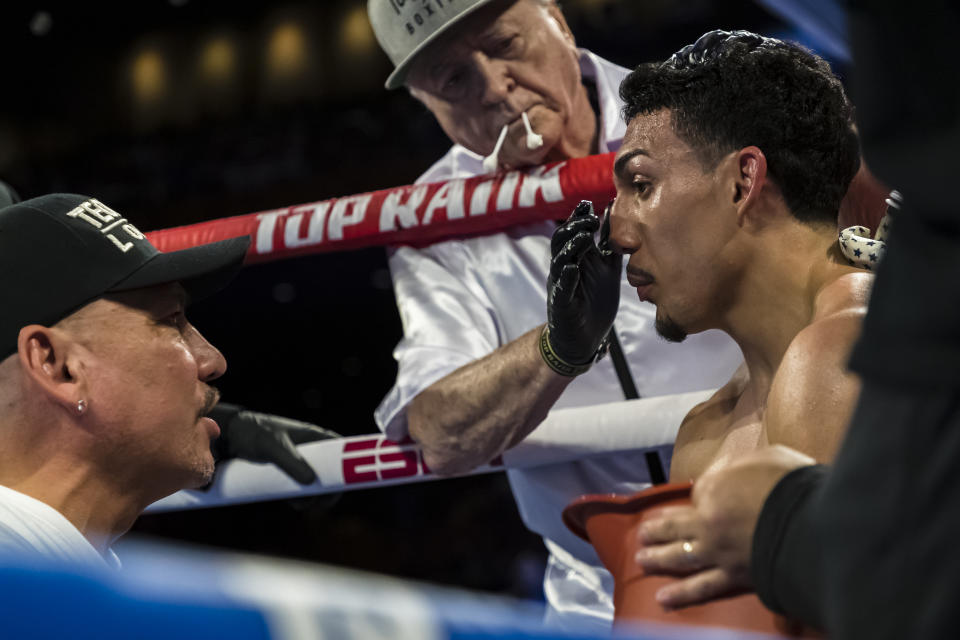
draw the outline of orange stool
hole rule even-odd
[[[755,594],[748,593],[672,610],[665,610],[655,599],[656,590],[678,579],[670,576],[646,575],[634,559],[640,547],[637,532],[639,526],[648,515],[667,505],[689,505],[692,483],[677,483],[656,486],[632,495],[584,495],[566,507],[563,513],[563,521],[573,532],[593,545],[605,567],[612,573],[615,583],[614,599],[615,622],[640,621],[694,625],[719,626],[791,637],[822,637],[766,609]]]

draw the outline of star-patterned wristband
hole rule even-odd
[[[594,362],[594,358],[586,363],[577,365],[568,363],[557,355],[550,344],[549,339],[549,328],[545,325],[541,332],[539,340],[539,350],[543,359],[552,370],[561,375],[569,377],[575,377],[589,370]]]
[[[896,191],[892,191],[886,200],[887,210],[875,234],[871,237],[870,229],[859,225],[846,228],[839,232],[839,242],[841,250],[851,265],[871,270],[875,268],[883,256],[886,250],[886,239],[891,220],[902,208],[903,199],[900,193]]]

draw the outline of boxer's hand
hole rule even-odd
[[[594,214],[592,204],[587,201],[581,201],[566,222],[556,228],[551,241],[552,257],[547,286],[547,325],[549,344],[555,354],[565,362],[572,365],[586,364],[593,360],[613,324],[619,304],[622,264],[622,255],[609,250],[609,206],[602,223]],[[601,232],[599,247],[594,240],[594,234],[599,228]]]
[[[273,463],[300,484],[310,484],[316,480],[316,473],[296,449],[296,444],[339,437],[337,433],[307,423],[278,416],[250,411],[236,405],[220,403],[208,414],[220,425],[221,435],[211,446],[215,459],[219,461],[232,458],[239,458],[255,462]]]
[[[646,573],[687,576],[660,589],[656,595],[657,602],[666,607],[677,608],[752,589],[750,562],[754,531],[766,498],[780,479],[794,469],[816,463],[814,459],[784,446],[776,445],[751,452],[730,466],[706,473],[694,483],[692,495],[693,507],[667,507],[643,523],[637,532],[643,547],[637,554],[636,560]]]

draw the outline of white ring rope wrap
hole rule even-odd
[[[302,444],[297,448],[317,472],[318,479],[313,485],[301,486],[273,465],[234,460],[220,464],[215,481],[208,491],[182,491],[151,505],[147,511],[154,512],[210,507],[338,492],[350,490],[440,479],[425,467],[419,445],[393,443],[379,433]],[[506,468],[526,468],[569,461],[612,452],[642,450],[673,443],[682,420],[692,407],[710,397],[715,391],[709,390],[552,411],[543,423],[522,442],[502,455],[502,460],[475,469],[467,475],[500,471]]]

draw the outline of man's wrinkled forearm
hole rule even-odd
[[[519,442],[543,421],[551,407],[572,379],[553,373],[539,355],[538,338],[542,327],[538,327],[482,358],[464,366],[438,381],[416,396],[407,411],[409,433],[423,448],[425,462],[430,469],[442,476],[463,473],[487,462]]]

